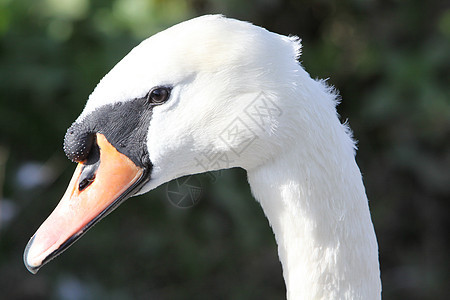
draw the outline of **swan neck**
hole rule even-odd
[[[353,150],[330,144],[320,151],[311,147],[290,147],[290,151],[282,154],[265,164],[248,172],[248,178],[254,196],[260,203],[274,232],[278,247],[279,258],[282,264],[288,299],[379,299],[381,294],[377,243],[369,211],[367,199],[359,170],[354,159]],[[337,155],[326,155],[331,152]]]

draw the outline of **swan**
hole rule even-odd
[[[64,139],[64,150],[68,158],[77,163],[75,172],[59,204],[31,238],[24,251],[24,264],[34,274],[46,263],[64,251],[96,223],[129,197],[147,192],[169,181],[182,176],[227,168],[240,167],[246,170],[252,193],[261,206],[274,232],[286,287],[288,299],[381,299],[381,287],[377,243],[360,171],[355,161],[356,148],[349,127],[340,123],[336,110],[338,94],[323,81],[312,79],[299,63],[301,48],[299,37],[279,35],[249,23],[216,15],[206,15],[183,22],[150,37],[133,49],[101,80],[89,97],[84,109],[68,130]],[[215,157],[209,161],[204,158]]]

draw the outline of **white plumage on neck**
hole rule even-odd
[[[377,244],[359,171],[353,159],[348,156],[338,161],[322,156],[320,152],[309,153],[308,157],[302,157],[300,149],[292,148],[270,162],[248,171],[248,179],[254,196],[260,203],[274,231],[278,247],[279,256],[282,263],[288,299],[380,299],[381,288],[379,272]],[[337,149],[330,144],[329,148]]]
[[[271,160],[255,168],[248,170],[248,179],[254,196],[260,203],[273,229],[277,242],[289,299],[379,299],[381,295],[381,284],[379,274],[378,249],[367,200],[360,172],[354,158],[354,144],[347,127],[339,122],[335,108],[335,96],[323,83],[312,80],[302,69],[297,76],[301,76],[302,87],[296,88],[287,97],[296,97],[295,101],[283,100],[299,107],[291,107],[283,117],[290,120],[290,127],[297,130],[284,131],[282,151]],[[309,116],[306,121],[299,117],[299,112],[303,112],[302,116]]]

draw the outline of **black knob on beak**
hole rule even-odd
[[[66,133],[64,140],[64,151],[67,157],[74,162],[82,162],[86,160],[88,156],[91,149],[95,142],[95,133],[81,124],[77,123],[73,123]]]

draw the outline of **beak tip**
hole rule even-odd
[[[25,264],[28,271],[34,275],[37,274],[38,270],[39,272],[40,267],[33,267],[29,265]]]
[[[40,264],[36,265],[29,262],[29,253],[33,243],[35,237],[33,234],[33,236],[28,243],[25,249],[23,257],[24,264],[30,273],[31,272],[32,274],[36,274],[39,270],[42,265],[43,264]]]

